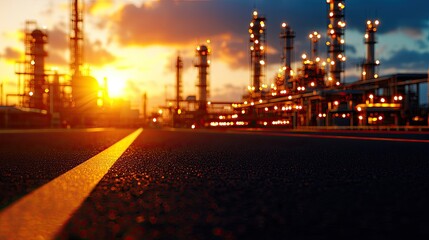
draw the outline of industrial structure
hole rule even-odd
[[[27,21],[25,27],[24,34],[25,57],[23,61],[17,62],[16,73],[18,77],[18,88],[16,93],[7,93],[6,98],[6,106],[0,107],[0,128],[22,128],[45,127],[77,127],[100,126],[126,126],[139,124],[137,114],[131,111],[127,103],[116,104],[120,107],[111,107],[108,103],[107,81],[105,78],[103,87],[99,86],[98,81],[83,70],[84,62],[84,16],[83,0],[70,0],[70,74],[61,74],[55,69],[47,70],[45,64],[45,59],[48,54],[45,49],[45,45],[48,44],[48,32],[44,29],[40,29],[35,21]],[[10,97],[18,98],[15,106],[9,105],[8,101]]]
[[[379,76],[377,69],[380,63],[375,56],[376,32],[379,24],[379,20],[367,21],[364,42],[366,46],[366,56],[361,66],[362,70],[361,79],[351,83],[344,83],[344,74],[346,58],[345,51],[345,1],[339,0],[327,0],[328,8],[327,16],[329,20],[327,28],[327,58],[323,59],[319,54],[319,43],[321,36],[320,32],[314,31],[309,34],[310,46],[310,54],[302,54],[301,59],[301,66],[296,69],[292,69],[295,33],[288,24],[282,22],[280,36],[282,44],[282,65],[269,88],[263,81],[266,62],[266,40],[265,36],[266,28],[266,18],[259,15],[257,11],[253,12],[249,29],[251,82],[242,102],[229,103],[231,108],[224,107],[227,111],[219,112],[209,111],[203,116],[193,115],[194,123],[199,127],[284,127],[288,128],[341,126],[351,128],[363,128],[385,126],[418,125],[427,125],[428,117],[428,110],[421,107],[418,97],[420,85],[428,82],[428,74],[395,74],[388,76]]]
[[[266,57],[266,18],[259,15],[257,11],[254,11],[252,20],[250,23],[249,31],[250,37],[249,41],[250,45],[250,62],[252,77],[251,75],[252,82],[249,88],[249,92],[253,97],[261,95],[262,90],[267,87],[264,84],[264,76]]]
[[[168,100],[169,104],[162,106],[158,113],[147,114],[147,94],[142,95],[143,109],[143,120],[139,122],[138,113],[122,121],[120,115],[130,106],[126,102],[116,107],[109,105],[107,79],[102,88],[98,83],[84,68],[84,33],[83,0],[70,0],[70,74],[61,74],[56,70],[47,70],[45,66],[45,58],[48,54],[45,49],[48,39],[47,31],[40,29],[34,21],[27,21],[25,31],[25,60],[19,63],[16,73],[18,77],[18,93],[7,94],[6,105],[9,97],[18,97],[18,106],[12,107],[0,108],[0,128],[4,127],[125,126],[144,124],[149,119],[153,126],[167,125],[175,127],[282,127],[289,128],[342,126],[352,128],[410,125],[428,125],[428,109],[421,106],[418,96],[421,84],[428,82],[428,74],[395,74],[387,76],[379,76],[378,69],[380,63],[375,57],[376,33],[380,23],[378,20],[367,20],[364,41],[366,48],[365,57],[361,65],[361,77],[354,82],[346,83],[344,77],[346,59],[345,46],[345,33],[346,29],[345,10],[345,0],[325,0],[328,5],[326,37],[327,56],[322,58],[320,49],[322,34],[316,30],[307,34],[310,45],[309,54],[304,53],[298,57],[300,66],[294,68],[295,55],[294,44],[296,33],[289,24],[282,23],[279,36],[282,44],[281,64],[271,84],[267,84],[267,19],[255,10],[252,14],[248,29],[250,82],[241,102],[220,102],[210,101],[209,77],[211,49],[208,43],[197,46],[193,65],[198,70],[195,96],[184,97],[182,73],[184,63],[179,55],[176,60],[176,85],[175,98]]]

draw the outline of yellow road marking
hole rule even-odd
[[[46,129],[2,129],[0,130],[0,134],[11,134],[30,133],[48,133],[67,132],[99,132],[114,129],[112,128],[93,128],[73,129],[63,129],[65,128],[55,129],[48,128]]]
[[[140,134],[143,130],[140,128],[107,149],[41,187],[29,194],[5,209],[0,214],[0,239],[53,239],[57,233],[79,207],[110,168]]]

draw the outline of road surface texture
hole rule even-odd
[[[262,132],[224,132],[168,130],[144,130],[101,179],[79,207],[55,234],[56,239],[294,239],[426,239],[429,235],[429,144],[426,140],[411,142],[396,140],[410,137],[404,135],[390,139],[388,134],[378,134],[380,141],[347,133],[348,138],[336,138],[332,132],[327,138],[321,134],[285,135]],[[134,130],[109,130],[92,132],[58,132],[38,134],[1,134],[0,196],[2,208],[6,208],[21,197],[73,168],[132,132]],[[427,134],[419,134],[415,139],[427,139]]]

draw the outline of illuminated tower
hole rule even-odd
[[[378,20],[372,21],[368,20],[367,23],[365,36],[366,52],[366,59],[364,63],[363,62],[362,80],[366,80],[371,79],[379,77],[376,73],[375,68],[379,63],[380,62],[375,60],[375,46],[376,42],[375,33],[376,33],[379,22]]]
[[[208,59],[210,52],[206,45],[202,45],[197,47],[196,52],[198,58],[195,67],[197,67],[199,71],[198,78],[198,85],[197,83],[198,91],[198,99],[197,99],[199,103],[199,111],[204,112],[208,111],[207,110],[207,88],[208,84],[207,77],[208,75],[209,59]]]
[[[182,100],[182,75],[183,63],[180,57],[180,56],[177,57],[176,66],[176,109],[180,109],[180,100]]]
[[[266,19],[265,17],[259,16],[257,11],[254,11],[252,20],[250,23],[249,31],[250,37],[250,52],[251,58],[250,65],[251,63],[252,83],[251,90],[254,92],[260,92],[262,89],[262,80],[264,75],[263,71],[266,59],[265,49],[266,47],[266,27],[265,23]]]
[[[345,39],[344,38],[344,32],[346,24],[345,22],[344,9],[345,7],[344,0],[325,0],[329,6],[329,10],[328,17],[329,15],[328,34],[329,39],[327,42],[329,59],[329,75],[327,83],[328,86],[340,85],[341,81],[341,75],[344,70],[344,63],[346,59],[344,52]]]
[[[82,71],[83,55],[83,41],[84,37],[83,28],[83,0],[72,0],[71,7],[71,20],[70,47],[70,51],[71,63],[70,67],[72,78],[81,76]]]
[[[311,53],[310,60],[315,62],[318,57],[318,43],[321,37],[321,35],[316,31],[312,32],[314,33],[309,34],[309,38],[311,41]],[[320,61],[320,58],[319,59]]]
[[[46,44],[47,40],[47,35],[42,30],[36,29],[31,32],[32,39],[31,44],[31,53],[32,59],[30,63],[32,67],[31,77],[30,79],[28,92],[24,95],[28,94],[29,100],[24,102],[28,102],[28,107],[32,108],[41,109],[46,109],[46,104],[44,101],[45,89],[47,94],[48,90],[49,91],[46,87],[45,78],[45,74],[44,70],[45,66],[45,58],[47,54],[44,49],[44,45]]]
[[[291,66],[292,60],[292,53],[294,46],[294,42],[295,34],[291,27],[286,24],[287,23],[282,23],[282,30],[280,36],[280,38],[284,41],[282,57],[283,63],[284,77],[285,75],[284,84],[285,88],[292,88],[292,86],[290,80],[293,74]]]

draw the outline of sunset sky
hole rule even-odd
[[[154,107],[164,103],[165,96],[174,98],[175,73],[174,71],[175,59],[178,53],[184,58],[185,71],[183,75],[185,96],[196,94],[197,71],[193,66],[196,46],[210,39],[212,50],[210,76],[210,100],[240,100],[250,81],[248,47],[248,27],[254,8],[267,18],[268,64],[266,75],[267,83],[271,83],[277,69],[280,65],[281,46],[278,37],[282,21],[287,23],[295,30],[295,61],[304,52],[309,53],[310,43],[307,35],[315,30],[326,35],[327,17],[327,5],[325,0],[142,0],[86,0],[85,13],[85,63],[90,65],[92,74],[100,83],[106,76],[110,86],[110,94],[115,97],[122,97],[130,100],[132,107],[140,108],[142,92],[147,92],[150,106]],[[363,41],[366,19],[379,19],[381,23],[377,34],[376,56],[381,62],[380,75],[410,72],[427,73],[429,65],[429,2],[424,0],[355,0],[346,2],[346,53],[347,59],[346,82],[355,81],[359,74],[357,65],[362,62],[365,53]],[[14,62],[23,58],[24,47],[22,39],[25,20],[36,20],[40,28],[44,27],[48,30],[47,59],[47,68],[58,67],[61,73],[69,73],[68,34],[69,30],[70,0],[0,0],[0,82],[4,83],[6,93],[16,93],[16,76],[14,72]],[[325,35],[318,48],[322,58],[326,58]],[[293,64],[294,69],[300,64]]]

